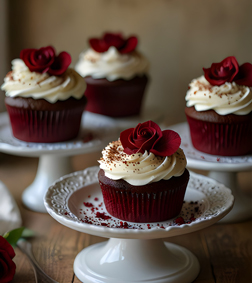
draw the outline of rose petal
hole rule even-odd
[[[15,253],[13,247],[9,244],[7,240],[1,236],[0,237],[0,282],[5,283],[5,282],[9,282],[13,279],[15,272],[16,268],[16,264],[12,261],[12,259],[15,255]]]
[[[16,264],[8,257],[7,253],[1,254],[0,252],[0,282],[2,283],[6,283],[10,282],[13,278],[15,274],[16,268]]]
[[[0,250],[5,250],[7,252],[11,259],[14,258],[15,254],[13,247],[9,244],[9,243],[4,237],[0,236]]]
[[[152,121],[148,121],[143,123],[139,123],[135,128],[131,128],[123,131],[120,135],[120,139],[125,153],[130,154],[139,152],[144,153],[145,150],[152,152],[157,155],[164,156],[170,155],[174,153],[178,148],[181,142],[179,135],[175,132],[170,130],[162,131],[158,125]],[[166,136],[163,139],[163,134]]]
[[[121,33],[105,33],[103,37],[104,40],[108,46],[113,46],[117,48],[118,50],[123,46],[125,45],[125,41],[122,36]]]
[[[132,149],[130,148],[132,148],[132,143],[129,138],[130,138],[132,131],[133,133],[134,128],[131,128],[127,129],[121,132],[120,135],[120,140],[124,149],[124,152],[126,148]]]
[[[216,79],[210,76],[213,74],[211,74],[211,70],[210,68],[208,69],[204,69],[203,67],[204,75],[205,77],[208,82],[212,85],[220,86],[221,85],[225,83],[226,82],[225,79],[222,79],[222,80],[219,78]]]
[[[132,134],[132,139],[136,139],[137,138],[137,134],[141,125],[141,123],[140,123],[133,129]]]
[[[223,60],[223,64],[226,69],[228,65],[230,71],[232,71],[232,73],[230,77],[229,78],[229,82],[232,82],[237,73],[238,73],[239,69],[239,65],[235,57],[233,56],[231,56],[227,57],[227,58]]]
[[[236,73],[238,72],[239,68],[238,62],[234,56],[231,56],[224,59],[224,60],[219,63],[213,63],[210,68],[213,76],[216,78],[221,78],[229,80],[227,81],[232,81]]]
[[[179,135],[179,134],[174,131],[170,130],[166,130],[162,131],[163,136],[162,137],[155,145],[155,148],[154,148],[149,151],[156,155],[165,156],[169,156],[175,153],[178,149],[181,143],[181,139]]]
[[[223,60],[219,63],[213,63],[210,68],[207,69],[203,68],[204,74],[206,79],[211,85],[215,85],[219,86],[225,83],[226,82],[232,82],[234,78],[237,74],[239,70],[239,66],[237,61],[235,57],[233,56],[229,56]]]
[[[146,141],[147,141],[156,134],[156,130],[152,128],[148,127],[140,127],[135,138],[134,137],[134,142],[137,147],[139,147]]]
[[[156,140],[151,139],[153,135],[157,134],[156,133],[156,129],[155,129],[157,125],[153,122],[151,121],[147,121],[141,124],[140,122],[137,126],[133,131],[133,136],[132,140],[134,145],[139,149],[138,152],[140,152],[144,153],[145,150],[149,150],[152,146],[155,141]]]
[[[124,54],[132,52],[134,50],[135,50],[136,47],[138,43],[138,41],[137,37],[133,36],[129,38],[127,39],[129,40],[127,40],[125,45],[120,50],[119,49],[120,53]]]
[[[123,54],[132,52],[136,47],[138,43],[138,39],[134,36],[129,37],[128,39],[124,39],[121,33],[107,33],[109,32],[105,33],[101,39],[96,38],[92,38],[88,40],[90,45],[95,51],[100,53],[105,52],[110,48],[108,47],[114,46],[119,52]]]
[[[151,138],[147,140],[143,143],[142,144],[139,148],[137,152],[139,152],[144,153],[146,149],[148,152],[152,147],[156,139],[156,138],[155,134],[154,136],[150,137]]]
[[[240,85],[244,85],[250,87],[252,87],[252,64],[248,63],[244,63],[244,64],[240,66],[239,71],[237,75],[234,79],[235,83],[239,84]]]
[[[41,69],[41,66],[34,66],[33,59],[30,58],[35,56],[34,55],[36,50],[37,49],[25,49],[20,52],[20,57],[24,62],[31,72],[32,71],[38,71],[38,73]]]
[[[54,61],[55,55],[55,51],[53,47],[49,46],[47,47],[43,47],[39,49],[34,52],[34,56],[31,56],[32,62],[35,65],[45,65],[50,66]]]
[[[92,39],[89,39],[89,43],[92,48],[93,49],[97,52],[102,53],[102,52],[106,52],[109,48],[110,46],[103,40],[98,39],[94,38],[90,38]]]
[[[53,47],[51,46],[46,46],[48,47],[43,47],[39,49],[23,49],[20,53],[20,57],[24,62],[31,72],[38,72],[42,73],[46,72],[49,68],[49,67],[54,61],[55,55],[55,51]]]
[[[146,149],[147,151],[152,147],[156,140],[158,138],[156,129],[155,129],[151,127],[142,127],[143,123],[139,128],[138,134],[137,137],[134,141],[135,145],[139,148],[137,152],[145,153],[144,152]]]
[[[63,51],[56,57],[55,58],[53,63],[50,67],[48,71],[48,74],[57,76],[62,74],[66,71],[68,67],[71,63],[71,57],[69,53]]]
[[[4,277],[8,275],[8,266],[5,260],[0,257],[0,279],[3,279],[4,281]],[[1,280],[0,282],[2,282]]]

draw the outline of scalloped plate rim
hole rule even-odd
[[[102,233],[112,234],[111,236],[112,238],[113,233],[122,235],[129,234],[146,234],[162,233],[162,236],[164,236],[163,234],[171,231],[178,230],[185,228],[190,229],[187,233],[195,231],[207,227],[216,222],[226,215],[232,208],[234,203],[234,197],[232,194],[230,189],[226,187],[222,184],[208,177],[192,172],[189,173],[195,178],[199,177],[214,183],[222,187],[220,188],[228,191],[230,198],[226,205],[226,209],[221,211],[215,216],[213,215],[208,217],[208,219],[202,219],[199,221],[192,222],[189,224],[183,224],[179,226],[169,226],[164,229],[159,227],[154,227],[148,230],[132,229],[125,229],[113,227],[107,227],[84,223],[76,222],[69,218],[54,211],[47,202],[47,199],[51,199],[47,196],[50,192],[50,189],[54,187],[58,183],[71,177],[83,174],[88,170],[93,170],[98,169],[98,166],[92,166],[94,167],[89,167],[83,170],[77,171],[62,177],[58,180],[56,180],[48,190],[44,198],[44,203],[47,210],[50,215],[60,223],[68,227],[78,231],[93,234],[89,232],[92,230],[97,233],[93,235],[104,234]],[[67,198],[69,198],[76,191],[84,187],[83,186],[80,188],[78,188],[69,194]],[[87,186],[97,182],[94,180],[86,185]],[[83,231],[84,229],[89,231],[88,232]]]

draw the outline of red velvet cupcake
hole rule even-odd
[[[53,47],[50,46],[39,49],[25,49],[20,52],[20,59],[16,59],[12,61],[12,71],[8,73],[1,88],[6,92],[5,104],[10,118],[13,134],[18,139],[28,142],[38,142],[42,143],[61,142],[75,138],[78,134],[83,110],[87,102],[87,100],[84,94],[86,88],[86,84],[83,78],[75,71],[67,67],[71,62],[71,57],[67,52],[61,52],[57,57]]]
[[[228,57],[219,63],[213,63],[210,69],[204,69],[204,75],[192,81],[189,85],[189,89],[186,96],[187,105],[185,112],[189,126],[192,143],[194,147],[198,150],[209,154],[225,156],[236,156],[250,154],[252,153],[252,64],[246,63],[240,66],[234,57]]]
[[[135,128],[127,129],[120,134],[120,140],[111,143],[102,151],[103,157],[99,160],[100,166],[100,170],[98,175],[99,183],[101,187],[104,201],[107,211],[113,216],[126,221],[147,223],[148,222],[158,222],[170,219],[178,215],[183,205],[184,196],[189,179],[189,173],[186,167],[186,159],[182,149],[179,148],[181,141],[180,137],[176,132],[169,130],[161,131],[158,125],[151,121],[139,125]]]
[[[85,79],[87,86],[86,95],[88,99],[86,110],[92,112],[113,117],[123,117],[137,115],[140,113],[148,78],[147,74],[148,68],[148,63],[145,57],[135,50],[138,42],[137,38],[133,36],[126,39],[120,34],[105,33],[101,39],[93,38],[89,40],[90,48],[85,52],[81,54],[78,62],[75,67],[76,71],[80,73]]]

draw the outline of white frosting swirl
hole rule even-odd
[[[120,54],[115,47],[111,46],[108,51],[103,53],[99,53],[90,48],[85,52],[80,54],[79,59],[74,69],[83,77],[90,76],[95,79],[105,78],[109,81],[113,81],[118,79],[122,79],[129,80],[138,75],[142,75],[146,74],[148,70],[149,64],[146,58],[141,54],[136,51],[126,54]]]
[[[194,106],[197,111],[204,111],[212,109],[216,112],[221,115],[233,114],[240,115],[244,115],[249,114],[252,110],[252,88],[242,85],[238,85],[234,82],[231,83],[227,82],[220,86],[214,86],[209,83],[204,76],[198,78],[193,80],[189,85],[190,89],[188,90],[185,98],[187,102],[187,107]]]
[[[132,185],[139,186],[154,182],[160,181],[161,179],[167,180],[174,176],[181,176],[184,172],[187,163],[186,158],[182,149],[180,147],[173,155],[165,157],[156,156],[152,153],[145,152],[144,154],[140,153],[129,155],[123,152],[123,148],[120,141],[116,141],[109,144],[102,152],[103,157],[98,161],[100,164],[100,168],[104,170],[105,176],[111,179],[116,180],[122,179]]]
[[[12,71],[8,73],[4,80],[4,84],[0,88],[6,92],[6,96],[15,97],[31,97],[34,99],[44,99],[51,103],[54,103],[59,100],[66,100],[71,97],[78,99],[82,97],[84,93],[86,88],[86,84],[84,79],[75,71],[69,67],[63,74],[59,76],[51,76],[47,73],[31,72],[25,64],[23,60],[19,59],[12,60]]]

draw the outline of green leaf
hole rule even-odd
[[[21,227],[10,231],[3,235],[4,238],[13,246],[15,246],[17,242],[21,236],[25,228],[23,227]]]
[[[35,236],[35,232],[27,228],[25,228],[22,233],[21,237],[23,238],[34,237]]]

